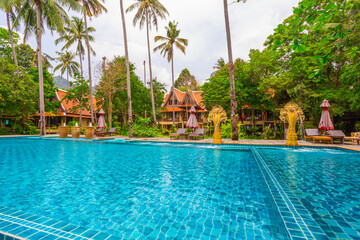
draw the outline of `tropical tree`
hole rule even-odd
[[[41,57],[42,61],[42,65],[48,68],[52,68],[52,66],[50,60],[53,61],[56,59],[46,53],[42,52],[42,56]],[[38,67],[38,51],[32,51],[33,53],[33,58],[31,63],[31,67]]]
[[[123,0],[120,0],[120,7],[122,22],[123,27],[124,45],[125,50],[126,70],[127,88],[128,108],[128,121],[129,133],[129,137],[133,137],[132,128],[132,111],[131,92],[130,72],[129,62],[129,58],[127,42],[127,34],[126,29],[125,16],[123,6]]]
[[[86,41],[88,56],[88,67],[89,75],[90,95],[90,103],[91,121],[93,125],[94,123],[94,115],[93,98],[92,75],[91,71],[90,42],[90,38],[88,33],[87,20],[87,16],[91,17],[93,16],[97,16],[101,13],[103,12],[107,12],[107,9],[102,5],[101,1],[104,2],[104,0],[99,1],[97,0],[78,0],[76,1],[81,1],[83,6],[84,12],[83,11],[84,17],[85,29],[86,37]]]
[[[141,30],[145,23],[146,25],[147,38],[148,52],[149,63],[150,81],[151,97],[152,103],[152,107],[154,124],[157,123],[156,119],[154,99],[153,84],[152,86],[153,80],[152,75],[151,60],[150,47],[149,32],[151,28],[151,22],[158,30],[158,18],[165,19],[166,15],[170,15],[169,14],[165,7],[157,0],[136,0],[136,3],[132,4],[126,11],[127,12],[137,9],[136,13],[133,20],[133,24],[135,27],[138,22]]]
[[[81,76],[77,73],[75,73],[75,81],[70,83],[73,89],[69,89],[67,93],[64,98],[67,102],[72,102],[73,106],[70,110],[74,112],[79,111],[79,126],[81,129],[82,123],[82,110],[87,108],[88,107],[89,97],[89,86],[87,81]]]
[[[16,73],[17,71],[17,75],[19,78],[19,74],[17,58],[16,56],[14,43],[12,34],[10,21],[10,17],[15,18],[14,14],[13,9],[15,5],[15,0],[4,0],[0,1],[0,9],[4,10],[6,14],[7,24],[9,34],[9,38],[11,46],[14,62],[17,68]]]
[[[69,49],[71,46],[76,45],[77,52],[79,56],[80,69],[80,73],[82,77],[83,75],[83,66],[82,61],[85,54],[85,51],[82,40],[86,39],[86,33],[84,21],[80,18],[76,17],[72,17],[71,23],[70,26],[65,27],[66,36],[65,34],[57,39],[56,39],[55,43],[56,45],[60,43],[61,42],[65,42],[65,44],[62,49],[62,50]],[[95,28],[91,27],[87,27],[87,32],[90,33],[95,32]],[[93,36],[88,34],[89,40],[89,41],[93,42],[94,41],[94,37]],[[90,47],[90,51],[91,51],[94,56],[95,52],[91,46]]]
[[[238,140],[238,131],[236,115],[237,103],[235,94],[234,73],[234,69],[232,53],[231,38],[229,19],[228,10],[228,5],[227,0],[223,0],[224,8],[224,12],[225,24],[227,41],[228,53],[228,58],[229,60],[228,67],[230,86],[231,109],[231,118],[232,136],[232,140]],[[244,2],[247,0],[237,0],[238,2],[242,1]]]
[[[224,59],[223,58],[219,58],[213,67],[213,69],[219,70],[223,68],[226,64]]]
[[[57,58],[60,62],[54,69],[54,71],[56,71],[60,69],[61,74],[61,78],[66,70],[67,76],[67,86],[69,90],[69,74],[71,77],[75,74],[74,73],[79,71],[79,63],[73,60],[75,57],[75,53],[67,51],[64,53],[57,52],[57,54],[60,56]],[[60,86],[60,81],[59,83],[59,88]]]
[[[174,89],[174,68],[173,63],[174,49],[174,45],[183,53],[185,54],[185,48],[188,44],[188,40],[183,38],[179,38],[180,30],[176,28],[178,23],[173,22],[169,22],[167,26],[165,28],[167,31],[166,37],[162,36],[156,36],[155,38],[155,42],[160,41],[164,41],[160,45],[154,48],[154,52],[160,50],[160,52],[165,58],[166,56],[169,63],[171,60],[172,76],[172,89]],[[175,125],[175,108],[174,104],[175,100],[175,95],[173,92],[172,96],[173,114],[173,125]]]
[[[66,12],[61,5],[62,4],[71,9],[78,10],[80,6],[73,0],[65,0],[61,1],[61,4],[58,1],[52,0],[23,0],[21,3],[21,7],[18,15],[16,21],[18,23],[21,17],[24,21],[26,26],[31,26],[34,31],[36,27],[37,42],[38,64],[39,79],[40,117],[40,135],[46,135],[45,126],[45,118],[44,95],[43,72],[42,58],[41,39],[42,34],[45,24],[51,31],[56,30],[59,32],[64,32],[64,26],[68,24],[70,20]],[[34,16],[36,16],[36,21],[34,21]]]
[[[190,71],[186,68],[180,72],[180,73],[174,84],[175,88],[177,88],[181,91],[189,89],[193,90],[197,90],[199,84],[198,83],[196,80],[194,75],[191,75]]]

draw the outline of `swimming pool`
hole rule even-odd
[[[0,206],[23,211],[91,229],[97,230],[125,239],[256,239],[292,239],[350,237],[359,236],[359,182],[358,153],[348,151],[325,149],[312,149],[310,154],[307,149],[291,148],[273,148],[242,146],[217,146],[198,144],[180,144],[137,142],[80,142],[38,139],[16,138],[1,138],[0,143],[0,151],[2,155],[0,162]]]

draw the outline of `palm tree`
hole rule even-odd
[[[52,57],[46,53],[42,52],[42,65],[48,68],[52,68],[51,62],[49,60],[53,61],[56,59]],[[36,51],[34,51],[34,55],[32,60],[31,67],[38,67],[38,52]]]
[[[213,69],[219,70],[223,68],[226,64],[225,65],[225,60],[223,58],[219,58],[213,67]]]
[[[15,5],[16,0],[4,0],[0,1],[0,9],[4,10],[6,14],[7,23],[9,35],[10,45],[11,43],[12,52],[14,60],[17,70],[16,72],[19,77],[18,63],[15,51],[15,48],[12,34],[10,21],[10,17],[14,19],[15,18],[13,10],[13,8]]]
[[[234,67],[232,55],[231,37],[230,30],[228,11],[228,5],[227,0],[223,0],[224,6],[224,11],[225,23],[227,40],[228,54],[229,64],[228,62],[228,67],[230,86],[231,111],[231,120],[232,136],[232,140],[238,140],[238,131],[236,115],[237,103],[235,95],[234,74]],[[247,0],[237,0],[237,3],[241,1],[245,2]]]
[[[174,49],[174,45],[182,52],[185,54],[185,48],[188,44],[188,40],[183,38],[179,38],[180,30],[177,29],[177,24],[179,24],[174,21],[167,24],[169,25],[165,27],[167,31],[166,37],[160,36],[156,36],[155,38],[155,42],[159,41],[163,41],[163,43],[158,46],[154,48],[154,51],[160,50],[162,52],[160,52],[165,58],[167,55],[167,59],[170,63],[171,60],[172,74],[172,89],[174,92],[174,68],[173,63]],[[175,125],[175,112],[174,107],[175,94],[173,91],[172,95],[173,115],[173,125]]]
[[[15,22],[19,22],[20,18],[24,20],[26,28],[29,29],[35,30],[37,38],[38,67],[39,79],[39,96],[40,118],[39,122],[40,124],[40,135],[46,135],[45,126],[45,114],[44,97],[43,72],[41,42],[42,30],[43,32],[45,24],[51,31],[56,30],[59,32],[64,32],[64,26],[68,24],[70,20],[66,12],[59,3],[55,0],[21,0],[21,8]],[[71,9],[79,10],[79,5],[73,0],[64,0],[60,3],[66,6]],[[36,21],[33,20],[36,15]]]
[[[152,107],[154,124],[158,123],[156,120],[155,109],[153,89],[153,83],[151,63],[150,46],[149,35],[149,31],[151,28],[151,22],[158,30],[158,17],[165,20],[166,14],[169,15],[169,14],[165,7],[157,0],[136,0],[136,3],[132,4],[126,11],[127,12],[137,9],[136,13],[133,20],[134,27],[138,21],[140,29],[146,24],[147,37],[148,53],[149,63],[150,81],[150,85],[152,102]]]
[[[86,34],[84,22],[83,22],[82,18],[74,17],[73,16],[71,22],[70,26],[66,27],[65,28],[66,35],[64,35],[56,39],[55,43],[56,45],[60,42],[65,42],[65,44],[62,49],[62,50],[69,49],[72,45],[76,45],[77,44],[76,48],[79,56],[80,61],[80,71],[82,78],[83,76],[83,67],[82,63],[83,57],[85,54],[85,50],[82,41],[86,38]],[[88,33],[95,32],[95,28],[91,27],[87,28]],[[94,41],[94,37],[90,35],[88,35],[89,39],[89,41],[93,42]],[[91,46],[90,47],[90,51],[91,51],[93,55],[95,55],[95,51],[93,50]]]
[[[88,65],[89,75],[90,95],[90,105],[91,119],[91,123],[94,124],[94,115],[93,98],[92,79],[91,68],[90,47],[90,40],[88,32],[87,21],[87,16],[91,17],[93,16],[97,16],[101,13],[103,12],[107,12],[107,10],[101,3],[101,1],[104,2],[104,0],[99,1],[97,0],[78,0],[76,1],[81,1],[84,9],[83,15],[84,14],[85,29],[86,37],[86,41],[88,56]]]
[[[67,51],[64,53],[57,52],[57,54],[60,56],[57,58],[60,62],[54,69],[54,71],[56,71],[60,69],[61,73],[61,77],[62,77],[66,69],[67,75],[67,87],[69,90],[69,75],[72,77],[74,73],[79,71],[79,63],[73,60],[75,57],[75,53]]]
[[[129,129],[129,137],[133,137],[132,128],[132,109],[131,94],[130,75],[129,58],[127,42],[127,34],[126,29],[125,16],[123,6],[123,0],[120,0],[120,9],[122,21],[123,29],[124,42],[125,54],[126,65],[126,69],[127,75],[126,73],[127,83],[127,88],[128,108],[128,119],[129,125],[128,123]]]

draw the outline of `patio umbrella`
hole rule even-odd
[[[329,115],[328,107],[331,107],[329,103],[325,98],[320,106],[321,107],[323,108],[320,121],[318,128],[321,130],[334,130],[334,127],[330,118],[330,113]]]
[[[196,110],[194,106],[192,106],[190,110],[191,114],[186,125],[186,128],[190,128],[192,129],[199,128],[199,127],[195,114]]]
[[[104,129],[106,128],[106,125],[104,115],[105,113],[103,109],[101,109],[98,113],[100,114],[97,124],[97,128]]]

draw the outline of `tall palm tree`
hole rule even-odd
[[[165,7],[157,0],[136,0],[136,3],[132,4],[126,11],[127,13],[137,8],[137,11],[134,17],[133,22],[134,27],[139,22],[140,30],[146,23],[147,38],[148,52],[149,64],[150,80],[150,84],[152,103],[152,107],[154,124],[158,123],[156,120],[155,109],[153,89],[153,83],[151,63],[150,45],[149,36],[149,32],[151,28],[151,22],[158,30],[158,18],[165,19],[166,15],[170,15],[169,14]]]
[[[78,55],[79,55],[80,69],[81,76],[83,77],[83,67],[82,63],[83,57],[85,54],[85,50],[82,42],[86,37],[85,25],[82,19],[83,18],[73,17],[72,18],[70,26],[66,27],[65,28],[66,35],[64,35],[56,39],[55,43],[56,45],[60,43],[61,42],[65,42],[65,44],[62,49],[63,50],[68,49],[73,45],[77,45],[76,47]],[[87,30],[89,34],[90,33],[95,32],[95,28],[89,26]],[[93,42],[94,41],[94,37],[92,35],[88,35],[89,39],[89,41]],[[95,51],[93,50],[91,46],[90,47],[90,51],[91,51],[93,55],[95,55]]]
[[[129,137],[133,137],[132,128],[132,111],[131,92],[130,75],[129,58],[127,42],[127,36],[126,27],[125,16],[123,6],[123,0],[120,0],[120,9],[122,21],[123,29],[124,42],[125,54],[126,65],[126,69],[127,75],[126,73],[127,83],[127,88],[128,108],[128,119],[129,133]]]
[[[223,0],[224,7],[224,11],[225,23],[227,40],[228,54],[229,64],[228,62],[228,67],[230,86],[231,111],[231,120],[232,136],[232,140],[238,140],[238,131],[236,115],[237,103],[235,95],[234,74],[234,67],[232,55],[231,37],[228,10],[228,5],[227,0]],[[240,1],[244,2],[247,0],[237,0],[237,2],[241,2]]]
[[[94,116],[93,97],[92,80],[91,67],[90,46],[90,40],[88,32],[87,21],[87,16],[91,17],[93,16],[97,16],[101,13],[103,12],[107,12],[107,9],[103,6],[101,2],[102,1],[103,2],[106,0],[100,0],[100,1],[96,0],[78,0],[76,1],[81,1],[83,6],[84,12],[83,10],[84,17],[85,29],[86,37],[86,41],[88,56],[88,65],[89,75],[90,95],[90,103],[91,121],[93,125],[94,123]]]
[[[67,51],[64,53],[57,52],[57,54],[60,56],[57,58],[60,62],[54,69],[54,71],[56,71],[60,69],[61,73],[60,75],[62,76],[66,69],[67,75],[67,87],[69,90],[69,76],[73,77],[73,73],[78,72],[79,70],[79,63],[73,60],[75,57],[75,53]]]
[[[219,70],[223,68],[226,64],[224,59],[223,58],[219,58],[213,67],[213,69]]]
[[[173,63],[174,49],[174,45],[183,53],[185,54],[185,48],[188,44],[188,40],[183,38],[179,38],[180,30],[177,29],[177,24],[179,24],[174,21],[167,24],[169,25],[165,27],[167,31],[166,37],[160,36],[156,36],[155,38],[155,42],[159,41],[163,41],[163,43],[153,49],[156,51],[160,50],[160,52],[165,58],[166,56],[169,63],[171,60],[172,74],[172,88],[173,92],[172,94],[173,116],[173,125],[175,125],[175,108],[174,104],[175,100],[174,85],[174,68]]]
[[[39,121],[40,125],[40,135],[46,135],[45,126],[45,113],[44,98],[43,75],[42,55],[41,42],[42,30],[43,32],[45,24],[51,31],[57,30],[59,32],[64,32],[64,26],[69,24],[70,20],[66,12],[62,7],[63,4],[70,9],[79,10],[80,5],[74,0],[64,0],[60,1],[52,0],[21,0],[21,8],[15,21],[19,22],[20,19],[23,19],[27,28],[35,31],[37,38],[38,67],[39,79],[39,97],[40,119]],[[34,21],[34,17],[36,17],[36,21]]]
[[[16,65],[17,71],[16,70],[18,77],[19,75],[18,64],[16,55],[14,43],[11,29],[10,18],[13,18],[14,20],[15,16],[13,10],[14,7],[16,3],[16,0],[3,0],[1,1],[0,2],[0,9],[4,10],[6,14],[7,24],[9,34],[9,38],[12,50],[12,52],[14,60],[14,64]]]

